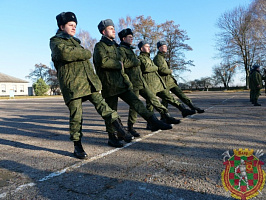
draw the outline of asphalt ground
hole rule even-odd
[[[83,130],[84,136],[82,140],[89,159],[84,161],[77,159],[73,156],[73,143],[69,141],[68,124],[68,110],[61,97],[41,99],[0,100],[0,199],[25,200],[31,199],[46,200],[67,200],[82,199],[102,200],[106,199],[115,200],[129,199],[140,200],[146,199],[159,200],[202,200],[217,200],[232,199],[222,186],[221,173],[224,168],[222,154],[228,150],[233,156],[233,149],[246,148],[257,150],[261,149],[266,150],[266,98],[263,93],[259,100],[261,107],[255,107],[249,101],[249,92],[208,92],[204,91],[187,94],[197,106],[205,109],[205,113],[182,119],[180,125],[174,125],[172,130],[152,132],[145,129],[146,123],[140,116],[135,126],[141,134],[141,138],[136,139],[131,143],[126,144],[124,148],[112,148],[107,145],[107,134],[105,130],[104,122],[95,110],[90,102],[84,102],[83,107],[84,113]],[[128,107],[124,102],[119,101],[119,113],[125,126],[127,121]],[[181,118],[181,113],[170,105],[169,110],[172,116]],[[266,185],[256,199],[266,199]],[[260,158],[266,164],[266,154]]]

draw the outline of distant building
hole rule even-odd
[[[30,82],[17,78],[1,73],[0,74],[0,96],[8,96],[13,97],[19,95],[28,95],[28,83]]]

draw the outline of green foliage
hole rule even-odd
[[[34,91],[36,96],[41,96],[46,95],[46,93],[49,89],[49,87],[42,78],[39,78],[36,83],[33,84]]]

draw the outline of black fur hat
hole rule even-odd
[[[138,45],[138,47],[141,51],[141,48],[146,44],[150,44],[145,40],[141,41]]]
[[[77,25],[77,19],[74,13],[72,12],[63,12],[61,13],[56,16],[57,24],[60,30],[60,25],[64,25],[71,21],[74,21]]]
[[[110,19],[105,19],[107,20],[102,20],[98,25],[98,29],[101,34],[102,34],[102,32],[105,28],[109,26],[113,26],[114,28],[114,24],[112,20]]]
[[[126,37],[128,35],[132,35],[133,37],[133,33],[131,29],[129,28],[125,29],[124,29],[118,33],[118,35],[120,39],[121,43],[123,41],[123,37]]]
[[[253,70],[255,70],[259,68],[260,68],[260,66],[255,64],[254,66],[253,64]]]
[[[160,49],[158,48],[164,45],[166,45],[168,44],[164,41],[161,41],[157,42],[157,48]]]

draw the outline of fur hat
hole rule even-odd
[[[260,68],[260,66],[255,64],[254,66],[253,64],[253,70],[255,70],[259,68]]]
[[[132,35],[133,37],[133,33],[131,29],[129,28],[125,29],[124,29],[118,33],[118,35],[120,39],[120,41],[123,41],[123,37],[126,37],[128,35]]]
[[[110,19],[105,19],[107,20],[102,20],[98,25],[98,29],[101,34],[102,34],[102,32],[105,28],[109,26],[113,26],[114,28],[114,24],[112,20]]]
[[[166,41],[160,41],[158,42],[157,43],[157,48],[160,49],[158,48],[164,45],[167,45]]]
[[[74,13],[72,12],[63,12],[61,13],[56,16],[57,24],[60,30],[60,25],[64,25],[71,21],[74,21],[77,25],[77,19]]]
[[[150,44],[145,40],[141,41],[138,45],[138,47],[141,51],[141,48],[146,44]]]

